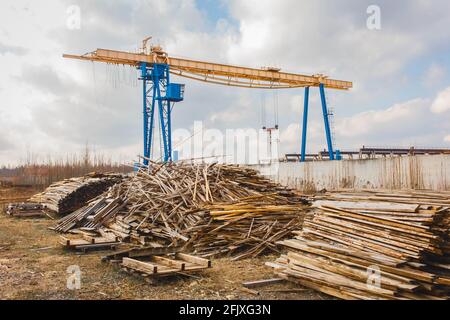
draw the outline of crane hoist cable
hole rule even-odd
[[[93,61],[92,63],[92,70],[94,83],[93,88],[93,93],[95,101],[96,106],[99,110],[100,109],[100,105],[98,100],[97,83],[96,71],[95,67],[95,63]]]
[[[267,127],[266,118],[266,110],[265,91],[262,90],[261,93],[261,128],[265,128]]]
[[[273,91],[273,95],[274,101],[273,100],[274,106],[274,120],[275,122],[274,127],[277,128],[279,124],[279,100],[278,91]]]

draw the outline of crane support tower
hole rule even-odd
[[[119,65],[127,65],[135,67],[140,71],[140,79],[143,83],[144,164],[148,165],[152,153],[154,132],[155,110],[158,109],[161,132],[161,139],[164,151],[164,162],[171,162],[173,155],[171,134],[172,126],[172,115],[174,104],[184,100],[185,85],[171,82],[171,75],[175,75],[204,82],[229,86],[262,89],[276,89],[305,88],[305,96],[302,138],[302,161],[305,161],[309,100],[309,92],[311,87],[318,87],[320,91],[328,149],[330,160],[336,160],[336,153],[333,147],[329,117],[325,94],[325,89],[348,90],[353,87],[352,82],[331,79],[321,74],[312,76],[283,72],[278,68],[270,68],[266,67],[259,69],[170,57],[160,46],[147,46],[151,36],[144,40],[140,53],[135,53],[103,49],[99,49],[83,55],[75,55],[63,54],[64,58],[75,59]]]

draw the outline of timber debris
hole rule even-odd
[[[295,238],[278,242],[288,251],[273,263],[267,263],[279,277],[342,299],[448,299],[450,290],[450,218],[449,214],[450,193],[412,192],[348,192],[334,193],[316,196],[315,210],[305,218],[303,230],[295,232]]]
[[[45,208],[42,204],[34,203],[10,203],[6,208],[5,213],[13,217],[22,218],[29,218],[42,217],[46,216],[45,209]]]
[[[110,249],[114,250],[120,243],[117,238],[95,237],[85,235],[81,238],[72,239],[61,236],[60,243],[65,249],[75,251],[80,251],[84,253],[94,250],[103,250]]]
[[[195,165],[191,164],[153,164],[150,168],[141,168],[136,175],[112,187],[107,193],[93,200],[85,207],[61,219],[54,229],[61,233],[73,232],[80,229],[115,235],[122,241],[135,243],[145,246],[157,246],[181,247],[194,254],[204,257],[227,254],[234,255],[236,259],[257,256],[267,250],[277,251],[275,242],[288,236],[291,231],[300,229],[307,202],[291,190],[271,182],[258,174],[255,170],[230,165],[208,164]]]

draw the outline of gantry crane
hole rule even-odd
[[[208,83],[248,88],[271,89],[305,88],[301,156],[301,160],[305,162],[310,87],[319,87],[329,154],[330,160],[336,160],[335,151],[333,147],[328,111],[325,94],[325,89],[348,90],[352,88],[352,82],[329,79],[325,76],[320,74],[310,76],[283,72],[277,68],[266,67],[259,69],[170,57],[160,46],[148,46],[149,37],[144,40],[140,53],[127,52],[103,49],[99,49],[83,55],[74,55],[64,54],[63,58],[68,58],[119,65],[129,65],[137,68],[140,72],[143,83],[143,115],[144,137],[144,164],[148,166],[148,160],[151,156],[154,125],[155,108],[158,108],[162,135],[161,139],[164,147],[164,161],[172,161],[171,119],[174,103],[184,101],[184,85],[171,82],[171,74]]]

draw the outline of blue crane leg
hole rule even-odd
[[[144,165],[148,165],[148,161],[147,158],[149,158],[148,151],[148,120],[147,99],[147,64],[142,62],[141,67],[141,72],[143,83],[143,124],[144,156],[144,162],[143,160]]]
[[[325,88],[323,84],[320,84],[320,92],[322,104],[322,108],[323,114],[327,141],[329,154],[330,156],[330,160],[335,160],[334,152],[332,142],[331,131],[329,121],[329,117],[328,112],[325,95]]]
[[[171,114],[171,104],[169,101],[167,104],[167,126],[168,144],[168,149],[169,161],[172,161],[173,156],[172,147],[172,133]]]
[[[309,87],[305,87],[304,103],[303,124],[302,140],[301,155],[301,162],[305,162],[306,158],[306,153],[307,133],[308,116],[309,102],[309,92],[310,88]]]
[[[172,133],[171,112],[171,103],[169,99],[167,102],[167,125],[168,145],[168,153],[169,159],[167,160],[171,161],[173,160],[172,139]],[[170,80],[170,74],[169,67],[166,68],[166,74],[167,84],[166,91],[170,85],[171,81]]]
[[[148,147],[147,145],[148,158],[150,159],[152,154],[153,142],[154,121],[155,107],[156,89],[154,84],[153,83],[152,90],[152,103],[150,107],[150,120],[148,128]]]
[[[162,134],[163,143],[164,151],[164,161],[167,162],[171,159],[170,158],[168,151],[168,139],[165,120],[165,112],[163,103],[161,95],[161,90],[159,85],[158,83],[157,89],[156,87],[157,92],[160,121]]]
[[[156,109],[158,109],[161,126],[161,137],[163,145],[163,161],[168,162],[173,160],[172,150],[172,127],[171,116],[173,107],[172,102],[179,102],[183,100],[184,86],[180,84],[171,84],[168,64],[154,64],[150,65],[142,62],[139,68],[141,70],[143,83],[143,99],[144,153],[144,164],[148,165],[152,156],[154,128],[156,114]]]

